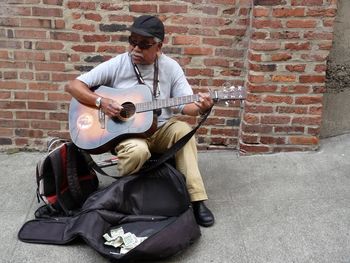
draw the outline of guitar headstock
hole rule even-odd
[[[225,85],[223,89],[214,91],[213,95],[213,99],[214,101],[229,100],[242,100],[246,99],[246,91],[245,87],[241,86],[234,86],[229,85],[227,86]]]

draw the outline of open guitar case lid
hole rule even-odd
[[[22,242],[61,245],[68,244],[74,240],[81,239],[102,255],[108,258],[113,262],[131,262],[135,260],[159,260],[173,255],[184,249],[197,240],[201,234],[200,229],[194,217],[190,199],[186,186],[185,177],[167,161],[174,156],[177,150],[183,147],[205,120],[210,112],[208,112],[194,129],[182,138],[155,161],[137,173],[132,175],[121,177],[107,187],[92,194],[85,202],[80,212],[73,216],[68,217],[39,218],[26,222],[18,232],[18,237]],[[130,232],[139,237],[147,237],[144,241],[128,252],[123,254],[119,248],[104,245],[104,234],[121,227],[126,232]]]

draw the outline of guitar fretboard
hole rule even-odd
[[[199,100],[199,95],[197,94],[193,94],[195,95],[191,95],[180,97],[171,98],[165,99],[160,99],[148,102],[144,102],[135,104],[137,113],[149,111],[163,108],[176,106],[186,104],[188,104]]]

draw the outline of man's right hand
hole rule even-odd
[[[107,98],[102,98],[101,101],[101,108],[102,112],[103,112],[110,117],[119,117],[120,113],[123,108],[119,103],[111,99]]]

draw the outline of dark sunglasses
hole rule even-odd
[[[131,37],[129,37],[128,40],[130,45],[134,47],[138,46],[141,50],[149,49],[150,48],[154,45],[158,43],[157,42],[151,43],[149,43],[149,42],[145,40],[138,42]]]

